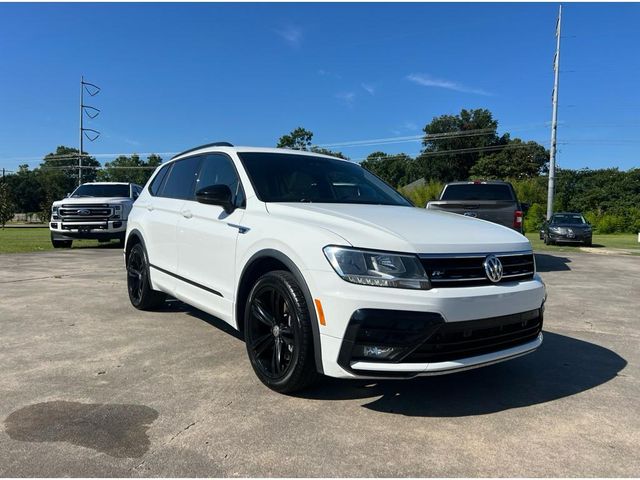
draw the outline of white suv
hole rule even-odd
[[[392,378],[449,373],[503,361],[532,352],[541,345],[545,287],[536,271],[531,245],[525,237],[511,229],[484,221],[444,212],[416,208],[386,183],[353,162],[308,152],[268,148],[235,147],[221,142],[183,152],[159,168],[142,192],[129,217],[125,255],[130,300],[137,309],[155,309],[168,294],[224,320],[244,334],[249,358],[259,380],[276,391],[289,392],[308,386],[319,374],[335,377]]]

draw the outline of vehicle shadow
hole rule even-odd
[[[224,321],[216,317],[196,308],[182,302],[182,301],[172,298],[168,298],[162,306],[156,311],[169,312],[182,312],[192,317],[205,322],[214,327],[234,337],[239,340],[244,341],[244,338],[241,332],[237,331]]]
[[[556,255],[537,253],[535,253],[536,267],[537,272],[565,271],[571,270],[568,264],[571,263],[571,259],[564,257]]]
[[[106,242],[100,243],[99,241],[94,244],[82,244],[78,245],[77,243],[73,245],[72,249],[122,249],[123,247],[117,242]]]
[[[333,400],[374,399],[363,406],[374,411],[412,416],[441,417],[459,417],[489,414],[548,402],[589,390],[614,378],[628,363],[614,352],[598,345],[551,332],[544,332],[544,344],[535,353],[500,364],[450,375],[423,377],[401,381],[393,380],[377,381],[325,379],[321,384],[300,393],[300,397],[321,400]]]

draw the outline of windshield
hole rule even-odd
[[[583,216],[579,214],[554,214],[550,223],[555,224],[569,224],[574,225],[587,224]]]
[[[129,197],[130,193],[129,184],[113,184],[109,185],[105,184],[85,184],[80,186],[72,193],[71,197]]]
[[[316,156],[279,153],[246,152],[239,155],[259,199],[265,202],[299,202],[365,204],[412,206],[409,202],[390,186],[357,164],[347,161],[330,159]]]
[[[514,197],[510,186],[505,184],[477,184],[472,183],[468,184],[455,184],[447,186],[442,195],[441,200],[486,200],[509,201],[514,201]]]

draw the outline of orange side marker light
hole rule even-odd
[[[318,314],[319,321],[321,325],[325,326],[326,325],[325,318],[323,310],[322,305],[319,299],[315,299],[315,303]]]

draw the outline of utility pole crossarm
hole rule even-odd
[[[94,119],[99,115],[100,111],[98,108],[84,104],[84,94],[85,90],[92,97],[98,94],[101,89],[97,85],[84,81],[84,77],[81,75],[80,92],[80,113],[79,141],[78,164],[78,185],[82,184],[82,156],[89,156],[83,154],[83,149],[84,137],[86,136],[89,141],[94,141],[100,136],[100,132],[93,129],[84,127],[84,114],[86,113],[89,119]],[[93,87],[93,91],[87,88],[87,86]],[[93,136],[89,134],[85,132],[92,132]]]
[[[555,183],[557,143],[557,121],[560,60],[561,19],[562,15],[562,5],[560,5],[556,27],[556,49],[553,66],[554,70],[554,85],[552,97],[552,113],[551,132],[550,155],[548,187],[548,194],[546,219],[549,220],[553,214],[553,208],[555,189]]]

